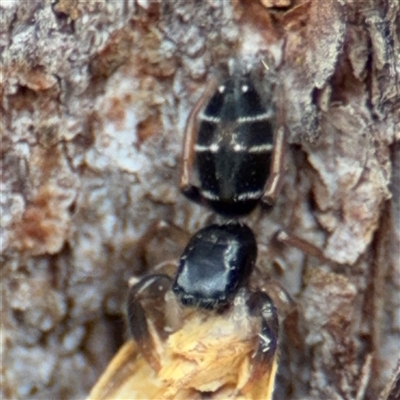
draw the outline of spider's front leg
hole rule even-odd
[[[144,278],[130,288],[128,296],[128,303],[127,308],[129,328],[134,339],[135,340],[142,355],[155,371],[159,371],[161,367],[160,356],[158,343],[160,342],[160,336],[166,335],[165,328],[168,324],[166,320],[166,295],[172,284],[171,278],[166,275],[158,274],[160,275],[152,275]]]
[[[254,392],[254,386],[262,382],[262,385],[268,385],[268,392],[271,397],[274,389],[275,376],[277,369],[278,338],[279,332],[279,323],[277,311],[271,298],[266,293],[258,291],[252,294],[247,301],[247,305],[249,314],[254,317],[261,317],[260,331],[258,334],[258,345],[253,357],[251,375],[243,390],[244,393],[250,389]]]

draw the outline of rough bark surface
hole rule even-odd
[[[123,309],[128,276],[142,271],[143,266],[135,257],[135,243],[154,219],[167,219],[192,232],[217,218],[209,211],[184,199],[177,187],[180,152],[186,118],[209,77],[231,59],[242,69],[259,68],[261,58],[267,60],[271,70],[263,74],[281,89],[290,146],[286,161],[287,173],[277,204],[270,212],[259,210],[245,220],[256,233],[260,245],[259,264],[284,286],[297,302],[299,329],[292,329],[288,320],[281,341],[281,359],[275,399],[375,399],[390,380],[399,356],[400,330],[400,5],[394,0],[259,0],[164,1],[21,1],[3,0],[0,4],[1,19],[0,48],[2,53],[1,184],[1,303],[2,399],[77,399],[85,396],[125,336]],[[270,238],[281,227],[321,247],[329,262],[322,264],[296,249],[277,247]],[[151,264],[177,253],[170,242],[162,240],[150,257]]]

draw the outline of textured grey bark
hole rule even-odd
[[[400,9],[397,1],[326,1],[205,1],[199,4],[186,1],[147,2],[143,1],[0,1],[1,16],[2,86],[1,151],[2,185],[1,206],[1,259],[2,399],[82,399],[92,386],[125,335],[122,312],[128,277],[143,268],[135,256],[135,243],[153,219],[166,218],[193,233],[216,216],[181,197],[177,187],[179,160],[185,119],[211,73],[232,58],[241,68],[259,67],[261,58],[268,60],[273,78],[281,89],[290,144],[285,182],[277,203],[271,212],[259,210],[245,220],[255,230],[260,247],[259,264],[284,286],[298,303],[299,329],[290,319],[284,326],[276,399],[374,399],[389,380],[399,358],[400,328],[400,144]],[[276,247],[270,240],[281,227],[321,247],[329,262],[323,264],[293,248]],[[149,257],[153,263],[177,253],[168,241],[162,241]]]

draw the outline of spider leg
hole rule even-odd
[[[261,200],[265,205],[270,206],[274,204],[283,184],[283,180],[285,172],[285,163],[284,165],[286,150],[286,130],[284,108],[284,100],[282,92],[278,93],[277,127],[277,131],[274,138],[274,143],[270,175],[264,187],[264,191]]]
[[[163,220],[157,220],[152,222],[145,232],[137,241],[135,245],[136,250],[135,253],[135,258],[140,261],[143,266],[147,266],[146,257],[146,253],[148,246],[151,241],[157,237],[165,238],[169,240],[183,248],[185,247],[191,236],[188,232],[171,222]],[[172,269],[172,273],[174,273],[176,269]]]
[[[250,377],[243,390],[244,393],[252,389],[252,387],[262,381],[264,385],[268,385],[268,392],[272,400],[272,395],[274,388],[275,375],[277,370],[277,352],[278,346],[279,324],[277,311],[271,299],[266,293],[258,291],[252,294],[248,299],[247,304],[250,315],[261,317],[261,328],[259,334],[258,346],[253,356],[252,363],[252,369]]]
[[[152,275],[144,278],[130,288],[128,295],[128,303],[127,308],[129,328],[134,339],[137,343],[140,352],[154,370],[159,371],[161,367],[160,360],[160,355],[157,350],[156,341],[149,325],[149,319],[156,326],[158,333],[162,334],[162,331],[166,323],[164,317],[165,296],[167,292],[171,287],[172,281],[168,275]],[[145,312],[150,309],[152,312]]]
[[[322,250],[316,246],[309,242],[299,237],[284,230],[280,230],[276,235],[276,238],[280,243],[297,248],[306,254],[315,257],[323,262],[330,262],[324,255]]]
[[[202,203],[202,197],[199,189],[193,182],[193,169],[195,154],[194,148],[197,136],[198,122],[198,116],[200,112],[205,106],[207,102],[217,87],[217,82],[215,78],[212,78],[207,85],[205,90],[190,113],[186,124],[184,141],[182,151],[182,164],[179,187],[182,193],[191,200],[198,203]]]

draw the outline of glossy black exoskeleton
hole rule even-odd
[[[180,186],[183,193],[192,200],[205,203],[218,213],[231,217],[245,215],[252,211],[260,201],[270,205],[274,200],[278,191],[283,169],[282,160],[284,149],[284,128],[275,129],[275,118],[272,101],[269,105],[260,94],[250,77],[245,76],[237,79],[230,78],[221,85],[212,80],[188,118],[183,149],[183,162]],[[192,168],[197,171],[199,187],[192,183]]]
[[[191,238],[180,259],[179,266],[172,288],[174,292],[184,306],[195,306],[208,309],[217,309],[230,303],[239,288],[246,283],[253,269],[257,255],[256,241],[253,233],[246,225],[228,224],[226,225],[211,225],[199,231]]]
[[[130,330],[144,357],[155,370],[159,370],[160,363],[147,321],[149,317],[156,326],[163,336],[177,323],[169,320],[176,320],[181,313],[177,308],[193,307],[218,313],[229,312],[235,303],[235,299],[240,298],[239,304],[246,304],[248,317],[260,317],[259,344],[254,356],[258,368],[264,369],[266,364],[272,360],[276,352],[278,332],[278,320],[277,313],[272,301],[266,293],[258,291],[252,292],[246,287],[255,265],[257,254],[257,247],[254,235],[246,225],[234,223],[220,225],[214,224],[200,230],[190,239],[180,258],[177,272],[174,279],[164,274],[149,275],[130,288],[128,300],[128,313]],[[145,310],[150,310],[151,316],[147,315]],[[171,303],[171,295],[174,299]]]

